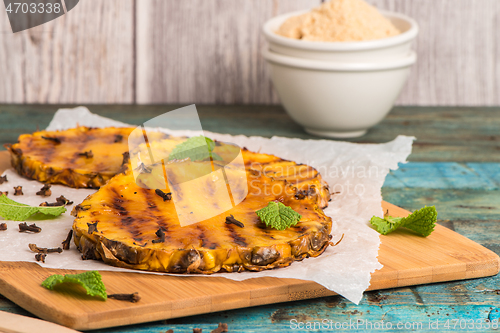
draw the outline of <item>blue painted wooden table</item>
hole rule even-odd
[[[436,205],[439,223],[471,239],[500,255],[500,108],[436,108],[396,107],[384,121],[363,137],[351,140],[355,142],[388,142],[400,134],[417,136],[410,162],[388,176],[382,190],[384,199],[409,210],[414,210],[426,205]],[[494,277],[368,292],[360,304],[355,305],[339,296],[270,305],[95,331],[100,332],[164,332],[171,328],[176,332],[191,332],[196,326],[207,333],[216,328],[219,322],[228,323],[230,332],[286,332],[307,331],[306,327],[325,332],[341,329],[357,331],[391,331],[407,329],[418,331],[487,331],[496,326],[486,321],[500,319],[500,278]],[[290,137],[311,138],[277,106],[197,106],[205,130],[223,133],[268,136],[277,135]],[[36,127],[45,128],[58,106],[0,105],[0,143],[14,142],[19,134],[34,131]],[[97,106],[90,106],[92,112],[133,124],[139,124],[176,106]],[[0,310],[31,316],[27,312],[0,296]]]

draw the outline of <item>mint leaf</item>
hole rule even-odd
[[[370,221],[371,224],[376,228],[378,232],[384,235],[385,235],[393,231],[398,228],[401,224],[400,220],[402,219],[400,217],[398,221],[394,219],[397,219],[390,216],[385,216],[384,218],[376,217],[378,216],[373,216]]]
[[[384,216],[384,218],[380,218],[375,216],[371,218],[370,222],[377,230],[381,234],[385,235],[393,231],[399,227],[404,227],[414,231],[424,236],[430,235],[434,229],[437,218],[437,212],[434,206],[422,208],[403,218],[399,217]]]
[[[5,195],[0,195],[0,216],[7,220],[18,221],[24,221],[32,215],[37,213],[41,213],[47,215],[51,215],[55,217],[60,215],[65,212],[66,212],[66,208],[63,206],[52,207],[48,206],[41,207],[31,206],[25,204],[19,203],[6,197]]]
[[[94,296],[98,296],[105,300],[107,299],[106,289],[103,283],[101,278],[101,274],[97,271],[88,271],[83,273],[77,274],[67,274],[63,276],[58,274],[52,275],[47,278],[42,282],[42,286],[48,289],[53,290],[56,285],[63,283],[77,284],[82,286],[86,291],[87,295]]]
[[[181,160],[189,157],[192,161],[199,161],[212,158],[214,160],[223,160],[218,154],[212,152],[215,146],[214,141],[204,136],[200,135],[201,136],[192,137],[181,143],[175,146],[169,156],[169,161],[174,159]]]
[[[287,206],[280,202],[270,201],[267,206],[261,209],[256,211],[256,213],[259,217],[266,225],[274,228],[278,230],[284,230],[288,228],[297,224],[300,220],[302,216],[291,208]]]

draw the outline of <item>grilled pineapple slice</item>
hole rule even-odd
[[[314,168],[281,159],[275,156],[255,153],[242,149],[248,186],[248,193],[243,201],[226,212],[196,223],[181,227],[173,201],[155,190],[138,186],[135,181],[132,168],[116,176],[74,208],[72,213],[75,217],[73,228],[77,247],[82,253],[82,259],[100,259],[111,265],[128,268],[173,273],[198,273],[209,274],[221,271],[238,272],[246,270],[257,271],[287,266],[296,260],[301,260],[306,257],[320,255],[329,244],[332,221],[322,211],[329,199],[328,186]],[[254,212],[264,207],[272,200],[278,200],[302,215],[301,220],[294,226],[282,231],[267,227]],[[186,209],[195,208],[196,203],[208,199],[201,196],[197,188],[187,189],[177,199]],[[147,172],[161,174],[163,165],[157,162]],[[243,227],[225,223],[227,215],[243,223]],[[209,162],[180,161],[183,168],[189,168],[194,163],[208,163]],[[213,206],[220,204],[216,196],[210,199]],[[214,185],[207,181],[206,185],[210,191]],[[225,151],[219,151],[214,151],[223,156]],[[228,169],[228,178],[232,171]]]
[[[98,188],[103,185],[120,170],[123,160],[123,154],[128,151],[128,137],[135,128],[98,128],[79,127],[62,131],[39,131],[32,134],[24,134],[19,137],[18,143],[4,146],[10,151],[12,165],[20,175],[46,183],[61,184],[76,188]],[[155,139],[166,138],[165,134],[152,132]]]

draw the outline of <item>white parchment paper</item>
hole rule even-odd
[[[310,165],[318,169],[325,180],[329,183],[331,192],[335,193],[324,213],[333,219],[332,233],[334,243],[344,234],[342,242],[334,247],[330,247],[320,256],[293,263],[290,267],[260,272],[226,273],[210,275],[236,280],[242,280],[264,276],[294,278],[314,281],[337,293],[358,304],[370,283],[370,273],[382,267],[377,258],[380,242],[378,233],[369,226],[369,220],[373,215],[382,216],[381,198],[381,188],[389,169],[397,169],[399,162],[405,162],[407,157],[411,152],[413,137],[398,136],[395,140],[384,144],[358,144],[325,140],[306,140],[276,137],[271,138],[236,136],[205,132],[208,137],[237,144],[250,150],[276,155],[283,158]],[[0,261],[24,261],[35,262],[34,255],[28,248],[28,243],[34,243],[41,247],[58,247],[65,238],[72,225],[73,219],[70,213],[72,205],[65,214],[55,219],[40,220],[30,219],[27,223],[35,223],[44,230],[38,234],[18,233],[18,222],[6,221],[9,230],[0,232]],[[39,182],[25,179],[17,175],[14,170],[10,169],[3,173],[8,176],[8,181],[0,186],[0,191],[9,191],[9,197],[20,202],[37,206],[43,201],[54,202],[56,197],[63,195],[77,204],[95,190],[74,189],[63,186],[53,185],[51,197],[43,198],[34,194],[43,186]],[[83,107],[72,109],[61,109],[55,115],[47,130],[61,130],[81,125],[96,127],[117,126],[127,126],[126,124],[93,114]],[[100,261],[89,260],[83,261],[73,243],[71,249],[60,254],[50,254],[46,259],[46,263],[37,263],[44,267],[67,269],[120,271],[130,272],[130,270],[109,266]],[[13,186],[23,185],[24,196],[13,196]],[[197,133],[160,129],[177,135],[192,135]],[[145,273],[151,272],[135,271]]]

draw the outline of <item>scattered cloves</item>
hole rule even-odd
[[[7,196],[8,195],[8,191],[2,192],[1,190],[0,192],[0,196],[4,195]]]
[[[7,179],[7,175],[3,175],[5,176],[0,176],[0,185],[8,181]]]
[[[93,222],[95,223],[87,223],[88,227],[88,233],[91,234],[95,232],[98,232],[97,227],[98,222]]]
[[[170,192],[166,193],[160,190],[161,189],[157,189],[156,188],[155,193],[163,199],[163,201],[171,200],[172,196],[172,193]]]
[[[43,202],[38,206],[43,207],[55,207],[62,206],[65,204],[58,202],[51,203],[47,202]]]
[[[45,259],[47,255],[43,253],[38,253],[35,255],[35,259],[38,261],[43,261],[41,262],[45,263]]]
[[[71,201],[63,196],[62,194],[60,197],[56,198],[56,202],[61,203],[63,204],[61,205],[72,205],[73,203],[73,201]]]
[[[7,230],[7,224],[5,223],[0,223],[0,231],[4,231]]]
[[[28,232],[39,233],[42,229],[34,224],[29,225],[25,222],[19,224],[19,232]]]
[[[63,251],[64,250],[60,247],[56,248],[41,248],[39,247],[35,244],[30,243],[29,246],[29,247],[32,252],[39,253],[46,253],[44,254],[51,253],[62,253]]]
[[[16,196],[20,195],[24,195],[23,191],[22,190],[22,186],[15,186],[14,188],[15,192],[14,195]]]
[[[73,203],[74,202],[70,201],[67,199],[62,195],[60,197],[56,198],[56,202],[52,203],[46,202],[41,203],[39,206],[46,207],[44,206],[51,207],[55,207],[68,205],[72,205]]]
[[[60,144],[61,142],[61,140],[59,138],[55,137],[51,137],[41,136],[43,139],[54,142],[56,144]]]
[[[106,296],[109,298],[110,298],[118,300],[128,301],[134,303],[138,302],[141,298],[138,293],[139,292],[135,292],[131,294],[110,294]]]
[[[219,323],[218,327],[215,329],[210,332],[212,333],[219,333],[228,332],[228,325],[225,323]]]
[[[36,192],[36,195],[38,195],[46,197],[51,195],[52,193],[50,189],[52,185],[44,184],[40,191]]]
[[[153,243],[161,243],[165,242],[165,234],[164,232],[161,228],[157,230],[155,234],[160,238],[158,239],[152,240]]]
[[[245,227],[243,226],[245,225],[241,222],[235,219],[233,215],[231,213],[230,216],[227,216],[226,219],[225,223],[228,224],[233,224],[241,228]]]
[[[92,150],[88,150],[90,151],[86,151],[82,153],[78,153],[78,156],[80,156],[84,157],[88,159],[93,158],[93,155]]]
[[[69,250],[70,248],[70,243],[72,238],[73,232],[73,231],[71,228],[68,234],[66,239],[61,243],[63,246],[63,250]]]

